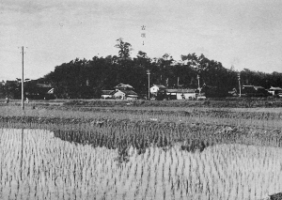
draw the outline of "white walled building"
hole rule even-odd
[[[164,90],[167,88],[163,85],[154,84],[150,89],[150,93],[154,95],[156,95],[159,90]]]

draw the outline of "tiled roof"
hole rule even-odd
[[[271,86],[269,90],[282,90],[282,88],[278,87],[275,87]]]
[[[160,88],[161,89],[165,89],[167,88],[163,85],[159,84],[154,84],[154,86],[156,86]]]
[[[127,91],[122,91],[127,95],[136,95],[137,97],[137,93],[131,90],[125,90]]]
[[[129,96],[129,95],[133,96],[137,96],[137,93],[131,90],[121,90],[119,89],[115,92],[121,91],[119,92],[123,92],[125,95]]]
[[[255,89],[266,89],[264,87],[260,86],[254,86]]]
[[[132,86],[128,84],[125,84],[121,83],[117,85],[114,87],[117,89],[123,88],[121,89],[134,89],[133,86]]]
[[[113,90],[102,90],[101,93],[102,91],[102,95],[110,95],[115,91]]]
[[[197,89],[166,89],[166,92],[169,93],[195,93]]]
[[[243,85],[243,89],[246,88],[253,88],[257,90],[258,89],[265,89],[265,88],[261,86],[247,85]]]
[[[247,89],[247,87],[251,88],[255,86],[252,85],[245,85],[241,86],[244,88],[245,86]]]

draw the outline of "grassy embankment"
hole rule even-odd
[[[254,108],[248,108],[246,100],[232,100],[222,101],[219,102],[215,100],[209,102],[205,101],[135,101],[131,102],[127,101],[89,100],[86,101],[82,100],[72,101],[67,100],[41,101],[31,101],[25,107],[23,112],[20,107],[20,101],[13,101],[8,105],[3,104],[0,107],[0,116],[2,122],[17,122],[41,124],[82,124],[111,121],[127,121],[136,122],[140,121],[145,122],[184,124],[193,124],[193,123],[209,125],[223,125],[245,127],[253,127],[267,129],[277,129],[281,128],[282,112],[282,108],[264,107],[265,102],[260,102],[259,99],[254,103],[259,106]],[[281,99],[275,99],[275,102],[268,102],[272,105],[277,104],[282,104]],[[231,108],[225,105],[231,105],[231,102],[237,102],[235,107]],[[245,107],[240,105],[245,103]]]

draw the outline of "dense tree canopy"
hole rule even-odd
[[[146,70],[151,70],[151,84],[163,84],[170,88],[184,87],[185,88],[197,88],[197,75],[200,75],[200,85],[206,84],[207,88],[212,88],[218,94],[226,94],[228,90],[232,90],[234,88],[238,88],[237,72],[232,69],[224,68],[221,63],[207,58],[203,55],[198,56],[194,53],[190,54],[182,55],[180,61],[175,61],[167,52],[160,58],[149,58],[145,52],[139,51],[136,57],[131,58],[130,53],[132,49],[130,43],[124,41],[120,38],[115,46],[118,48],[118,56],[114,55],[110,55],[105,57],[94,57],[90,60],[76,58],[68,63],[64,63],[54,68],[56,69],[43,77],[47,82],[51,83],[55,90],[57,97],[64,98],[91,98],[100,97],[101,90],[106,89],[113,89],[116,84],[125,83],[132,85],[139,94],[146,94],[147,88],[147,77]],[[282,86],[282,73],[274,72],[270,74],[252,71],[248,69],[244,69],[241,73],[241,84],[248,84],[259,85],[268,88],[271,86]]]

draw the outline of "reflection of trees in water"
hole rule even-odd
[[[65,141],[72,142],[78,144],[86,145],[86,144],[90,145],[94,148],[99,147],[105,147],[109,149],[113,149],[113,150],[117,149],[118,155],[117,161],[122,162],[127,162],[129,159],[129,151],[130,147],[133,147],[138,155],[145,153],[147,148],[154,144],[158,147],[165,147],[171,145],[171,141],[170,141],[165,137],[151,136],[153,137],[146,136],[143,134],[121,134],[121,132],[115,132],[111,131],[107,133],[101,132],[90,132],[92,133],[80,131],[66,130],[59,130],[54,132],[54,136],[59,138]]]
[[[261,145],[267,145],[270,138],[265,138],[265,134],[260,134],[258,133],[254,135],[251,129],[249,130],[241,129],[237,127],[211,126],[194,125],[189,126],[170,126],[166,127],[156,126],[141,126],[137,125],[133,127],[126,126],[114,127],[93,127],[90,129],[83,128],[70,130],[68,129],[54,131],[54,136],[66,141],[84,145],[88,144],[94,148],[99,147],[105,147],[109,149],[117,150],[118,156],[117,160],[120,162],[127,162],[129,159],[129,149],[132,147],[137,154],[140,155],[145,153],[147,148],[153,146],[165,149],[166,150],[170,148],[175,144],[180,144],[180,150],[187,151],[192,153],[205,151],[204,149],[215,144],[230,143],[252,144],[256,145],[256,141],[259,140]],[[273,141],[281,141],[274,137]]]
[[[185,141],[183,145],[181,145],[181,150],[185,150],[189,152],[192,152],[193,153],[197,151],[201,152],[210,145],[209,142],[202,140],[191,140],[189,139]]]
[[[185,150],[192,153],[199,149],[201,153],[207,146],[209,144],[198,139],[196,140],[192,139],[186,140],[179,137],[173,136],[172,132],[160,131],[149,129],[150,130],[132,129],[122,130],[117,128],[115,131],[103,128],[97,128],[96,130],[90,131],[61,130],[54,131],[54,136],[66,141],[78,144],[86,145],[86,144],[90,145],[94,148],[99,147],[105,147],[109,149],[117,150],[118,156],[117,161],[121,163],[122,162],[127,162],[129,159],[129,151],[132,146],[134,150],[138,155],[144,154],[147,148],[151,146],[155,146],[166,150],[172,147],[175,142],[182,142],[183,144],[180,149]]]

